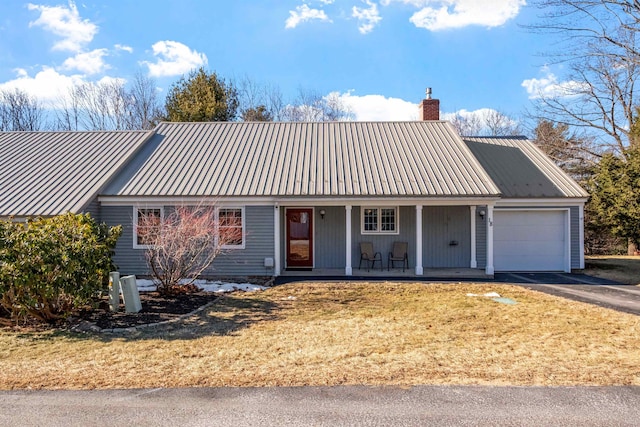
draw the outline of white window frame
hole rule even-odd
[[[221,206],[216,208],[215,212],[216,216],[216,219],[219,223],[219,213],[222,209],[226,210],[230,210],[232,209],[236,210],[240,210],[241,213],[242,243],[241,245],[220,245],[221,249],[245,249],[246,245],[246,225],[245,206]]]
[[[138,214],[139,210],[153,210],[160,209],[160,218],[164,219],[165,215],[164,210],[164,206],[133,206],[133,249],[147,249],[153,246],[151,245],[138,244]]]
[[[399,235],[399,215],[400,211],[399,206],[362,206],[360,210],[360,215],[361,235]],[[391,231],[382,231],[381,227],[382,223],[382,209],[394,209],[395,213],[395,230]],[[378,211],[377,216],[377,230],[375,231],[365,230],[365,223],[364,218],[366,209],[374,209]]]

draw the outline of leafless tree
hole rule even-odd
[[[155,215],[144,215],[139,219],[137,232],[140,239],[148,248],[145,253],[148,265],[158,285],[158,291],[165,294],[180,292],[186,288],[210,266],[226,245],[234,244],[243,241],[241,219],[233,215],[217,215],[214,206],[200,206],[194,207],[178,206],[168,216],[161,218]]]
[[[129,126],[132,129],[153,129],[157,124],[162,114],[160,101],[158,97],[158,91],[155,80],[138,72],[134,77],[127,97],[129,102],[129,107],[130,113],[129,117],[130,121]]]
[[[245,75],[235,83],[238,91],[240,106],[240,115],[243,120],[254,120],[258,112],[258,118],[262,120],[269,118],[269,121],[286,121],[287,119],[283,114],[287,104],[284,100],[282,92],[278,86],[266,83],[261,83],[256,81]]]
[[[485,135],[483,136],[505,136],[522,135],[522,130],[518,121],[501,112],[490,109],[466,114],[456,113],[450,120],[450,122],[461,136]]]
[[[57,106],[59,127],[65,130],[119,130],[128,129],[129,118],[127,111],[127,96],[123,80],[111,80],[97,83],[88,82],[72,87],[67,97],[62,98]]]
[[[354,115],[350,108],[343,102],[338,93],[331,93],[325,96],[314,90],[299,88],[296,97],[289,101],[285,101],[281,91],[277,86],[259,83],[245,75],[235,83],[239,96],[241,117],[245,120],[259,120],[270,119],[276,121],[335,121],[354,120]]]
[[[159,102],[154,81],[137,73],[129,90],[123,80],[118,79],[103,81],[95,83],[89,82],[74,86],[67,95],[60,98],[55,109],[57,117],[57,127],[62,130],[110,130],[151,129],[156,125],[160,112]]]
[[[262,84],[252,79],[245,75],[234,83],[238,92],[240,116],[243,121],[277,121],[281,120],[279,113],[283,107],[283,98],[282,93],[278,87],[266,84]]]
[[[354,115],[350,108],[342,101],[338,93],[334,92],[324,96],[318,92],[311,90],[299,89],[297,98],[293,102],[286,105],[281,112],[281,117],[286,121],[342,121],[353,120]]]
[[[478,115],[463,115],[457,112],[449,121],[459,134],[460,135],[464,136],[481,135],[483,126],[480,119]]]
[[[500,111],[494,110],[489,110],[486,115],[485,120],[485,124],[489,136],[507,136],[520,135],[522,134],[522,130],[518,122]]]
[[[541,118],[564,124],[590,132],[615,151],[620,152],[630,144],[629,129],[633,122],[637,101],[635,97],[635,85],[640,75],[640,47],[637,42],[640,29],[640,2],[624,0],[540,0],[536,3],[542,10],[540,22],[528,28],[547,34],[559,35],[560,40],[555,51],[547,53],[550,59],[557,63],[563,63],[569,72],[551,92],[537,94],[538,99],[536,115]]]
[[[6,90],[0,91],[0,131],[35,131],[42,130],[45,124],[45,118],[44,109],[36,98],[23,91],[17,89],[12,90]]]

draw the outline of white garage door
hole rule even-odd
[[[570,271],[568,264],[567,229],[567,211],[501,211],[495,210],[494,215],[494,267],[496,271]]]

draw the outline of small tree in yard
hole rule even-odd
[[[155,215],[143,215],[138,221],[138,236],[148,247],[145,254],[149,268],[158,285],[158,290],[161,294],[170,295],[187,291],[194,281],[210,266],[226,245],[233,245],[242,241],[242,233],[241,218],[231,215],[216,215],[215,207],[189,207],[181,206],[175,208],[167,217],[161,218]]]

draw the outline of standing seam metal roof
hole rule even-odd
[[[499,195],[499,190],[452,127],[445,121],[414,122],[331,122],[317,123],[241,122],[163,123],[158,126],[150,142],[157,146],[136,170],[130,170],[127,182],[108,186],[103,195],[142,196],[297,196],[324,197],[346,196],[363,197],[391,196],[424,197],[478,197]]]
[[[532,142],[523,137],[463,137],[464,141],[489,175],[498,186],[504,197],[512,198],[563,197],[586,198],[589,194],[550,159]]]
[[[147,131],[111,131],[109,132],[0,132],[0,216],[45,216],[56,215],[69,211],[76,213],[85,208],[97,195],[113,175],[145,141],[152,133]]]

